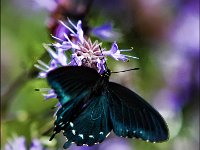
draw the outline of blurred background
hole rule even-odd
[[[199,0],[152,0],[150,1],[142,0],[47,0],[1,0],[1,149],[10,150],[8,145],[14,145],[15,149],[23,150],[22,147],[33,150],[60,150],[66,139],[60,134],[51,142],[48,141],[52,132],[51,128],[55,119],[53,116],[57,100],[53,99],[46,101],[40,92],[35,91],[36,88],[48,87],[46,81],[37,78],[38,70],[32,66],[40,59],[48,62],[49,58],[41,44],[54,42],[50,34],[63,38],[59,33],[64,29],[60,27],[57,21],[58,19],[66,21],[68,17],[74,22],[80,19],[83,20],[83,26],[85,34],[93,40],[97,39],[103,42],[103,47],[109,49],[113,41],[117,41],[120,49],[128,49],[133,47],[133,51],[128,53],[139,58],[139,60],[133,59],[126,63],[116,61],[112,59],[108,59],[108,67],[116,71],[139,67],[139,71],[126,72],[112,75],[111,79],[130,88],[143,97],[160,112],[168,124],[170,132],[170,140],[163,143],[152,144],[139,140],[125,139],[117,137],[112,133],[102,144],[89,147],[78,147],[74,145],[70,147],[70,150],[189,150],[195,150],[199,149],[199,54]]]

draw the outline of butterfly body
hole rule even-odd
[[[50,140],[63,129],[63,135],[67,138],[67,142],[65,143],[64,148],[68,148],[72,142],[76,143],[78,145],[88,145],[90,146],[103,141],[112,130],[118,136],[131,138],[136,137],[146,141],[155,142],[161,142],[168,139],[168,128],[162,116],[148,103],[134,92],[123,86],[113,82],[109,82],[109,78],[111,74],[110,70],[107,69],[101,76],[96,70],[87,67],[71,66],[67,66],[59,68],[48,73],[47,78],[49,83],[57,95],[59,101],[62,106],[56,114],[57,118],[54,124],[55,125],[54,132]]]

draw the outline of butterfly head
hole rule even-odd
[[[111,72],[108,68],[106,71],[101,74],[101,76],[102,78],[109,79],[109,78],[111,74]]]

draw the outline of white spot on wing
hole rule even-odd
[[[83,134],[82,134],[77,135],[83,139]]]
[[[73,127],[75,125],[71,122],[70,121],[70,126]]]
[[[89,135],[90,138],[94,138],[94,136],[93,135]]]
[[[75,136],[75,130],[72,130],[72,132]]]
[[[98,133],[102,135],[103,135],[103,132]]]

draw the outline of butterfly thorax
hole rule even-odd
[[[102,94],[101,91],[102,93],[102,89],[106,89],[108,86],[109,80],[110,74],[111,76],[111,72],[108,68],[105,72],[100,75],[101,76],[92,88],[91,92],[93,96],[94,95],[98,95]]]
[[[109,80],[110,74],[111,76],[111,72],[108,68],[106,71],[101,74],[101,78]]]

